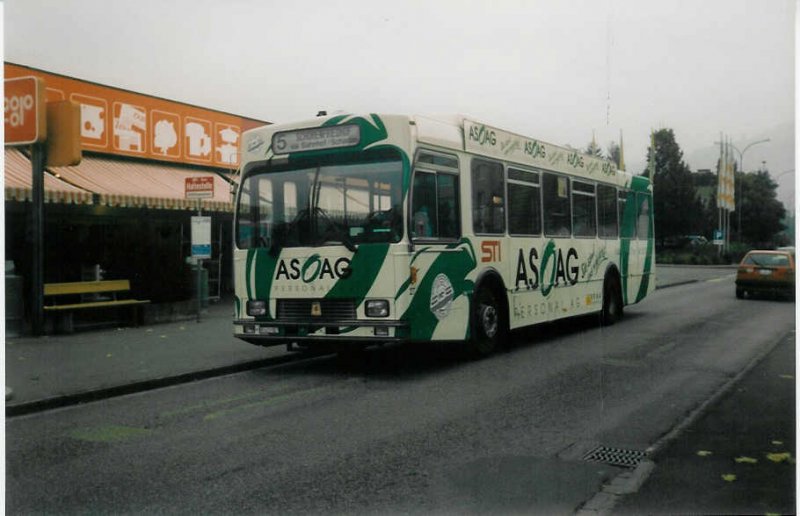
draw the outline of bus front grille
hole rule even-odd
[[[314,321],[352,320],[356,319],[356,306],[354,300],[350,299],[277,299],[277,320],[303,321],[305,322]]]

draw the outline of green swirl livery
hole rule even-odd
[[[348,349],[387,342],[460,341],[476,356],[491,353],[510,330],[560,318],[599,313],[604,323],[613,323],[621,317],[625,305],[642,301],[655,287],[652,188],[648,180],[617,170],[613,163],[457,116],[448,118],[372,114],[319,117],[309,121],[254,129],[243,134],[241,180],[236,201],[234,275],[236,292],[234,336],[259,345],[290,344]]]

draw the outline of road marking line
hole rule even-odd
[[[299,398],[325,390],[328,387],[317,387],[306,390],[293,392],[246,404],[231,408],[209,413],[204,418],[205,421],[213,420],[223,416],[244,410],[259,407],[264,407],[280,403],[285,401],[289,401],[295,398]]]
[[[719,282],[735,277],[735,274],[730,274],[721,277],[709,279],[705,281],[711,283]]]
[[[265,389],[259,389],[248,391],[238,395],[222,399],[205,401],[201,403],[171,411],[163,412],[159,415],[162,417],[170,417],[182,415],[197,411],[203,411],[211,409],[216,406],[227,404],[270,393],[278,392],[286,388],[290,384],[287,382],[283,382]]]
[[[81,428],[70,431],[68,435],[74,439],[91,442],[119,442],[148,435],[152,433],[150,429],[113,425]]]

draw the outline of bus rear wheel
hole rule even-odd
[[[502,305],[495,292],[489,288],[481,288],[475,297],[471,312],[470,322],[471,326],[471,337],[468,343],[470,355],[476,358],[488,356],[496,350],[507,334],[506,321]]]
[[[620,285],[618,279],[613,276],[607,276],[604,282],[603,297],[603,305],[601,313],[601,324],[604,326],[610,326],[617,322],[622,318],[623,312],[623,305]]]

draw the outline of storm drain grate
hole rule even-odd
[[[638,450],[632,450],[599,446],[586,454],[582,459],[586,461],[597,462],[618,466],[629,468],[635,468],[646,455],[646,452]]]

